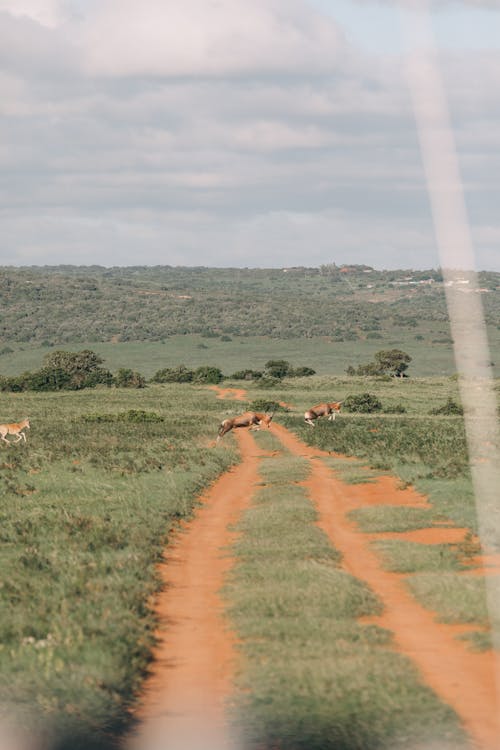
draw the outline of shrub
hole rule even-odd
[[[257,380],[262,377],[263,372],[259,371],[250,369],[246,369],[244,370],[238,371],[234,373],[230,376],[231,379],[240,380]]]
[[[181,364],[175,368],[164,368],[156,372],[151,378],[151,382],[160,383],[175,382],[179,383],[192,382],[194,375],[193,370],[188,369],[185,365]]]
[[[289,377],[305,377],[312,376],[316,374],[315,370],[311,368],[306,366],[302,366],[291,370],[288,374]]]
[[[343,407],[347,412],[366,413],[371,413],[383,410],[382,409],[382,403],[374,394],[366,393],[348,396],[343,403]]]
[[[127,368],[120,368],[115,375],[113,380],[115,387],[130,388],[144,388],[146,384],[146,379],[139,373]]]
[[[356,371],[352,373],[350,372],[347,374],[353,374],[365,376],[375,376],[383,374],[383,371],[379,365],[375,362],[371,362],[364,365],[359,365]]]
[[[412,357],[405,352],[398,349],[382,350],[373,355],[375,360],[364,365],[360,365],[356,370],[351,366],[346,369],[348,375],[374,376],[385,375],[389,375],[393,377],[406,377],[406,371],[410,362],[412,361]]]
[[[274,378],[280,379],[288,375],[292,369],[290,363],[285,360],[269,360],[265,365],[265,375]]]
[[[147,412],[143,410],[139,410],[131,409],[126,412],[114,413],[91,413],[81,415],[80,420],[84,422],[130,422],[134,423],[151,422],[163,422],[164,418],[156,413],[154,412]]]
[[[446,403],[439,407],[434,408],[430,412],[430,414],[435,415],[444,415],[448,416],[459,415],[463,415],[463,407],[455,401],[450,397],[446,400]]]
[[[217,384],[223,380],[224,376],[219,368],[212,366],[199,366],[195,371],[193,377],[193,382],[200,383]]]

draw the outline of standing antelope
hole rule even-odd
[[[17,423],[0,424],[0,438],[9,445],[12,443],[19,443],[23,438],[26,443],[26,437],[23,431],[25,427],[26,428],[30,428],[29,418],[24,418],[21,422]],[[9,434],[17,436],[17,440],[10,441],[5,437]]]
[[[261,426],[263,424],[269,428],[273,417],[274,412],[271,414],[265,414],[253,412],[247,412],[243,414],[232,418],[224,419],[219,426],[217,442],[228,432],[234,428],[245,427],[258,430]]]
[[[322,416],[328,416],[328,421],[332,421],[336,418],[336,413],[341,411],[340,410],[342,402],[334,402],[330,403],[323,403],[315,406],[306,411],[304,415],[305,422],[313,426],[315,426],[314,420]]]

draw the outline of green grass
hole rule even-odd
[[[475,511],[460,418],[426,417],[429,409],[457,396],[457,383],[451,378],[399,381],[322,376],[287,382],[269,392],[250,385],[246,403],[218,400],[210,390],[189,385],[149,386],[142,390],[99,389],[76,392],[1,394],[1,422],[31,417],[28,445],[0,446],[0,606],[0,702],[23,714],[22,724],[56,728],[62,735],[60,750],[95,750],[128,726],[128,706],[147,666],[155,628],[150,599],[159,587],[155,566],[173,528],[193,511],[196,495],[237,459],[234,436],[227,434],[222,448],[213,447],[220,419],[241,412],[256,398],[283,400],[295,405],[289,414],[276,412],[274,419],[293,428],[304,439],[327,449],[357,456],[377,471],[332,457],[326,459],[350,482],[374,478],[379,470],[392,470],[430,495],[434,510],[381,508],[355,512],[364,530],[404,530],[423,527],[442,517],[475,530]],[[461,747],[454,717],[420,683],[409,662],[391,652],[388,632],[357,622],[359,616],[380,611],[373,593],[339,568],[339,556],[315,524],[315,514],[300,485],[307,474],[307,463],[287,455],[273,435],[264,430],[254,434],[261,448],[274,454],[263,459],[262,492],[242,523],[238,552],[242,561],[228,590],[235,620],[244,639],[246,666],[240,685],[255,692],[243,695],[242,718],[254,747],[281,738],[287,748],[351,750],[355,748],[402,747],[414,736],[426,743],[426,727],[438,727],[441,734],[451,733],[449,747]],[[404,402],[408,414],[375,417],[341,414],[334,423],[321,423],[314,429],[302,425],[302,412],[314,403],[366,391],[375,392],[385,406]],[[411,584],[431,609],[449,596],[440,579],[449,570],[427,571],[419,555],[400,549],[420,574],[411,577]],[[475,579],[465,597],[482,623],[480,579]],[[450,617],[462,617],[461,578],[454,575],[457,591],[449,601]],[[141,421],[140,413],[157,415],[164,421]],[[140,421],[128,418],[132,410]]]
[[[486,589],[484,579],[477,577],[462,576],[456,573],[442,572],[416,574],[407,578],[407,583],[412,593],[423,606],[436,612],[439,621],[450,623],[475,623],[487,625],[490,623],[490,615],[488,611],[486,599]]]
[[[442,748],[465,748],[466,744],[453,712],[438,701],[431,691],[422,685],[410,661],[391,650],[391,634],[377,626],[360,624],[359,617],[381,613],[380,602],[366,586],[339,567],[340,557],[321,530],[315,525],[316,513],[297,480],[304,474],[304,463],[285,455],[263,459],[261,473],[264,486],[238,526],[240,537],[234,548],[238,561],[226,590],[229,611],[242,643],[243,665],[238,683],[239,691],[233,710],[233,721],[243,735],[246,748],[282,747],[291,750],[370,750],[383,747],[403,748],[445,737]],[[267,438],[263,432],[256,439]]]
[[[350,459],[344,459],[336,457],[325,458],[325,463],[333,470],[338,478],[343,482],[349,484],[356,484],[373,483],[380,476],[380,472],[371,470],[358,461]]]
[[[174,335],[164,341],[124,342],[82,342],[45,347],[34,344],[12,342],[8,345],[14,352],[0,354],[0,374],[8,376],[38,369],[44,356],[55,349],[74,351],[90,348],[104,358],[106,367],[115,373],[120,368],[131,368],[150,378],[157,370],[167,367],[174,367],[181,363],[192,368],[208,364],[219,367],[226,376],[244,368],[261,369],[269,359],[285,359],[295,367],[310,366],[321,376],[342,376],[348,366],[357,366],[372,360],[375,352],[384,349],[397,347],[409,353],[413,360],[409,367],[409,374],[415,378],[452,375],[456,370],[451,345],[432,344],[432,329],[425,341],[416,341],[413,333],[399,331],[394,334],[387,332],[381,340],[358,340],[350,342],[331,342],[322,337],[279,339],[264,336],[232,337],[230,341],[193,335]],[[500,340],[494,337],[492,356],[496,362],[500,362]]]
[[[443,571],[452,571],[466,568],[461,561],[457,549],[448,544],[440,544],[430,545],[415,543],[403,540],[380,540],[373,543],[374,547],[382,557],[384,568],[393,572],[404,573],[412,573],[422,571],[438,572]]]
[[[433,509],[416,508],[400,506],[387,506],[386,505],[361,508],[351,511],[348,517],[358,525],[361,531],[369,533],[392,532],[402,532],[426,528],[433,525],[434,520],[441,520]]]
[[[470,632],[461,634],[456,638],[459,640],[465,641],[468,646],[472,651],[479,652],[487,651],[493,648],[493,644],[492,635],[490,631],[471,630]]]
[[[0,601],[3,613],[0,623],[0,704],[10,703],[23,714],[23,722],[68,738],[69,748],[105,746],[107,733],[121,733],[130,721],[127,709],[149,662],[156,624],[151,608],[151,597],[160,587],[156,569],[171,530],[192,512],[197,494],[237,458],[231,446],[219,451],[212,448],[220,406],[206,390],[159,386],[142,391],[99,390],[57,394],[19,394],[3,398],[5,412],[11,415],[30,414],[31,424],[26,445],[0,447],[1,486],[0,515]],[[133,409],[165,417],[163,422],[85,421],[86,414],[126,415]],[[182,415],[176,407],[182,397],[184,404]]]

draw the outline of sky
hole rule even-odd
[[[427,186],[405,66],[411,42],[402,32],[402,19],[412,17],[412,0],[77,0],[0,0],[0,265],[176,265],[228,267],[277,267],[356,263],[382,268],[434,268],[440,265]],[[431,5],[432,26],[457,156],[477,268],[500,271],[500,4],[495,0],[434,0]]]

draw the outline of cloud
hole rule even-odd
[[[185,0],[181,3],[176,0],[105,0],[84,19],[82,37],[86,68],[92,75],[121,76],[212,76],[245,75],[252,73],[311,73],[334,69],[343,43],[338,29],[333,21],[311,11],[302,0]]]
[[[57,27],[50,24],[43,24],[33,17],[23,13],[18,15],[0,9],[0,60],[3,70],[27,78],[32,77],[36,78],[55,79],[66,78],[70,75],[75,73],[77,68],[77,57],[76,48],[66,40],[65,36]]]
[[[492,10],[499,10],[498,0],[428,0],[430,8],[434,9],[432,10],[470,8]],[[424,5],[423,0],[354,0],[359,4],[365,5],[376,4],[397,5],[411,9],[418,10]]]
[[[0,12],[5,11],[15,17],[30,19],[45,27],[54,28],[58,26],[65,18],[64,9],[61,0],[0,0]]]
[[[2,217],[0,263],[95,262],[110,265],[141,263],[271,265],[319,264],[331,260],[402,266],[436,265],[429,209],[410,102],[398,57],[376,58],[349,46],[337,24],[299,0],[174,0],[68,0],[64,2],[0,2],[0,113],[0,202]],[[500,84],[500,61],[492,51],[469,56],[443,55],[443,69],[451,105],[471,216],[480,252],[493,253],[498,200],[499,106],[493,94]]]

